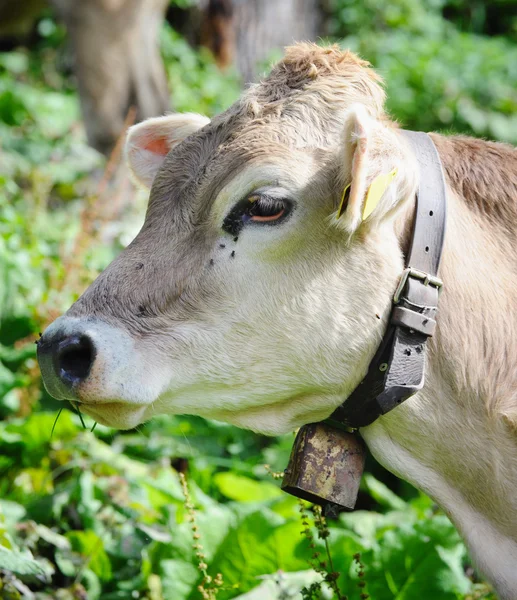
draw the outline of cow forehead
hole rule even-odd
[[[345,114],[354,103],[364,103],[373,114],[382,115],[384,96],[379,79],[366,63],[348,51],[341,51],[338,47],[320,48],[312,44],[299,44],[287,49],[284,59],[274,67],[269,76],[258,84],[250,87],[236,103],[206,126],[174,148],[167,157],[153,184],[147,218],[151,222],[166,218],[171,225],[187,228],[204,221],[218,191],[242,170],[247,162],[267,158],[280,162],[282,157],[291,149],[332,148],[339,143]]]
[[[258,186],[287,183],[291,188],[304,184],[307,179],[307,166],[314,161],[314,148],[302,143],[289,133],[283,122],[279,120],[274,123],[252,125],[237,133],[229,127],[224,132],[217,125],[208,127],[188,138],[169,153],[153,184],[146,220],[147,227],[157,223],[163,228],[165,221],[171,230],[186,232],[206,223],[217,199],[217,216],[221,217],[220,211],[224,211],[227,202],[232,199],[237,200]]]

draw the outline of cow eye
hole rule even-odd
[[[248,218],[251,221],[258,223],[266,223],[276,221],[283,217],[285,215],[287,208],[286,202],[281,199],[274,198],[264,195],[259,196],[254,195],[249,197],[248,198],[249,206],[244,216]]]
[[[281,222],[288,216],[293,207],[293,203],[288,199],[266,193],[253,193],[236,204],[224,220],[223,225],[223,229],[232,235],[238,235],[242,229],[246,224],[269,225],[273,225]]]

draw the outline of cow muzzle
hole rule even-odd
[[[64,315],[58,319],[48,327],[39,341],[37,353],[45,387],[52,396],[59,400],[68,400],[86,405],[121,404],[142,404],[146,402],[129,394],[135,379],[139,380],[138,365],[139,354],[136,350],[134,340],[124,329],[113,326],[98,319],[83,317],[72,317]]]

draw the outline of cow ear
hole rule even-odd
[[[418,170],[414,159],[405,142],[393,124],[385,124],[370,116],[364,106],[355,105],[349,113],[345,122],[343,144],[339,159],[341,170],[341,198],[336,217],[339,226],[350,233],[354,233],[363,222],[372,223],[378,222],[394,214],[404,201],[413,196],[416,186],[416,174]]]
[[[130,128],[127,136],[125,149],[128,163],[137,181],[149,189],[157,173],[169,151],[193,133],[210,122],[209,118],[193,113],[185,113],[183,114],[174,114],[148,119]]]

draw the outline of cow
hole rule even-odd
[[[28,39],[47,4],[53,9],[57,18],[66,25],[88,142],[92,147],[109,156],[123,133],[126,123],[140,120],[161,114],[171,108],[166,74],[159,47],[160,30],[165,19],[195,46],[200,45],[210,49],[219,68],[236,67],[243,84],[255,80],[259,64],[267,60],[271,53],[295,38],[316,39],[324,31],[324,17],[319,0],[283,0],[280,6],[277,0],[194,0],[178,6],[167,0],[0,0],[0,49],[11,49]]]
[[[137,180],[151,191],[144,225],[138,235],[65,314],[50,325],[39,342],[39,358],[46,387],[55,398],[80,403],[81,410],[99,422],[123,429],[131,428],[159,413],[187,413],[218,419],[265,434],[281,434],[328,417],[360,383],[383,336],[408,245],[419,177],[414,155],[401,129],[385,114],[382,81],[370,66],[348,50],[305,43],[293,45],[264,80],[246,90],[234,105],[211,120],[196,114],[173,114],[134,125],[127,137],[127,160]],[[517,302],[515,298],[517,223],[517,150],[507,145],[463,137],[431,134],[442,161],[447,187],[448,227],[440,270],[443,281],[437,331],[428,344],[426,384],[415,396],[360,431],[374,457],[386,468],[431,496],[447,513],[464,538],[473,559],[504,600],[517,597],[517,368]],[[380,174],[396,173],[369,217],[363,218],[366,189]],[[353,184],[340,218],[337,209],[347,184]]]
[[[27,40],[46,4],[50,5],[59,19],[66,25],[72,51],[74,67],[87,137],[90,145],[100,152],[109,155],[123,132],[125,121],[139,120],[161,114],[170,107],[168,86],[159,48],[159,33],[169,0],[48,0],[0,0],[0,45],[5,44],[10,49]]]

